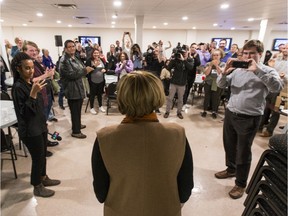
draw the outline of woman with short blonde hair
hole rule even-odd
[[[141,117],[145,115],[149,114],[153,112],[153,110],[159,109],[164,104],[165,100],[165,96],[163,86],[160,79],[148,72],[134,72],[122,77],[118,85],[117,95],[118,107],[119,111],[123,114],[133,117]]]

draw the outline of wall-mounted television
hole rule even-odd
[[[288,39],[286,38],[276,38],[273,40],[272,49],[274,51],[279,51],[279,46],[280,44],[284,44],[284,46],[287,42],[288,44]]]
[[[95,44],[97,43],[100,47],[101,45],[101,37],[99,36],[78,36],[78,39],[79,41],[83,47],[87,47],[88,45],[89,40],[93,43],[91,44]]]
[[[220,37],[218,38],[212,38],[211,42],[212,41],[213,42],[214,40],[217,44],[216,45],[217,48],[219,48],[219,44],[222,39],[226,39],[227,43],[226,42],[226,47],[229,51],[230,50],[232,43],[232,38],[228,38]]]

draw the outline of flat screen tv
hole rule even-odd
[[[212,41],[213,42],[214,40],[217,44],[216,43],[217,48],[219,48],[219,44],[222,39],[226,39],[227,43],[226,42],[226,47],[229,51],[230,50],[232,43],[232,38],[224,38],[220,37],[218,38],[212,38],[211,42]]]
[[[93,43],[91,44],[95,44],[97,43],[100,47],[101,45],[101,37],[99,36],[78,36],[78,39],[79,41],[83,47],[87,47],[88,45],[89,40]]]
[[[284,44],[284,46],[287,42],[288,44],[288,39],[286,38],[276,38],[273,40],[272,49],[274,51],[279,51],[279,46],[280,44]]]

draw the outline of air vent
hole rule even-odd
[[[54,7],[61,9],[77,9],[77,6],[74,4],[53,4]]]
[[[242,26],[242,28],[251,28],[248,26]]]
[[[88,17],[80,16],[75,16],[72,18],[81,20],[86,19],[90,19]]]
[[[282,22],[278,23],[278,24],[283,25],[287,25],[288,23],[287,21]]]

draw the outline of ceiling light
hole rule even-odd
[[[249,23],[250,22],[254,21],[254,18],[248,18]]]
[[[219,25],[216,23],[213,24],[214,27]]]
[[[189,17],[186,16],[182,17],[182,20],[188,20],[188,18]]]
[[[72,27],[72,25],[70,24],[68,24],[68,27]]]
[[[219,7],[222,9],[226,9],[229,8],[229,4],[223,4]]]
[[[0,19],[0,22],[4,22],[4,20],[2,19]]]
[[[156,29],[156,26],[151,27],[154,29]]]
[[[123,4],[122,3],[121,1],[114,1],[113,4],[114,6],[119,7]]]
[[[113,20],[114,19],[117,19],[118,15],[116,14],[112,15]]]
[[[166,22],[164,23],[162,24],[166,26],[169,24]]]
[[[36,14],[38,17],[42,17],[44,15],[42,13],[38,13]]]
[[[111,24],[114,25],[117,23],[114,21],[112,21]]]
[[[232,27],[229,29],[234,30],[235,30],[235,27]]]
[[[27,24],[25,23],[21,24],[24,26],[27,26]]]
[[[193,28],[192,26],[192,29],[196,29],[195,25]]]
[[[114,24],[113,26],[112,24],[111,28],[115,28]]]
[[[57,21],[55,22],[59,24],[63,22],[61,20],[57,20]]]

